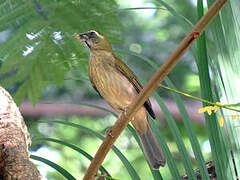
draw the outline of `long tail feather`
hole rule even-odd
[[[145,156],[146,156],[149,163],[153,169],[159,169],[160,166],[164,166],[166,162],[165,158],[162,152],[161,148],[158,143],[155,136],[154,135],[150,126],[148,124],[148,128],[145,134],[139,135],[143,148]]]

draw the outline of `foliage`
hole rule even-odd
[[[2,86],[7,87],[18,84],[18,89],[15,95],[15,100],[19,105],[27,94],[32,104],[36,104],[43,90],[51,81],[58,85],[62,85],[67,72],[74,67],[77,67],[81,72],[86,74],[87,61],[85,60],[86,54],[83,50],[83,48],[79,48],[79,43],[73,38],[73,34],[87,31],[90,29],[94,29],[102,31],[115,41],[120,39],[113,37],[118,37],[118,32],[120,28],[120,24],[115,13],[118,7],[114,1],[105,1],[97,3],[85,0],[77,1],[72,1],[22,0],[18,1],[14,0],[2,1],[0,5],[0,10],[3,15],[0,20],[0,31],[10,31],[11,33],[6,42],[0,45],[0,55],[2,63],[0,74],[5,74],[4,78],[1,82]]]

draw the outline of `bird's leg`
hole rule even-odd
[[[118,110],[122,111],[122,113],[120,113],[119,117],[120,119],[120,115],[121,116],[123,115],[126,116],[126,112],[128,105],[124,105],[126,106],[122,106],[124,107]],[[106,132],[108,136],[113,137],[112,132],[112,127],[110,127]]]

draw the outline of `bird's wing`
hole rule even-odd
[[[143,88],[143,87],[139,81],[138,80],[134,73],[133,73],[123,61],[116,57],[115,58],[116,62],[115,65],[118,70],[128,79],[135,88],[137,92],[137,93],[141,93],[140,92]],[[148,99],[144,104],[145,107],[153,119],[157,118],[156,117],[154,112],[152,108],[150,100]]]

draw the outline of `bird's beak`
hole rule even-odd
[[[84,33],[82,34],[78,34],[74,36],[74,37],[82,42],[86,42],[89,38],[87,34],[88,33]]]

